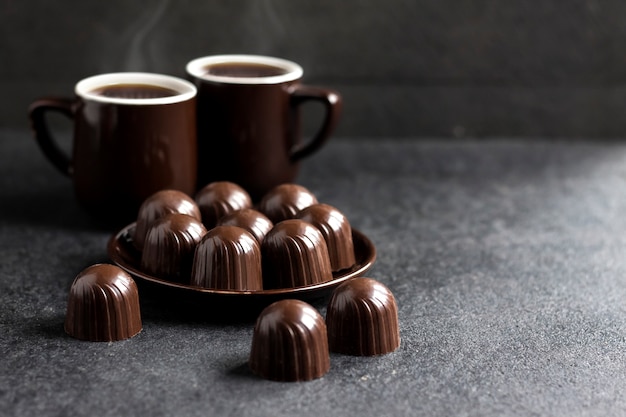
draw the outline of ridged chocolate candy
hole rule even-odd
[[[208,230],[213,228],[221,217],[238,210],[252,207],[252,200],[248,193],[241,187],[234,183],[226,181],[217,181],[209,184],[204,187],[196,194],[195,199],[200,209],[202,216],[202,220]]]
[[[349,222],[345,216],[337,209],[327,204],[315,204],[302,210],[297,214],[296,218],[303,220],[312,224],[318,228],[322,234],[328,247],[330,258],[331,267],[333,271],[338,271],[350,268],[356,263],[352,234],[352,230]]]
[[[172,213],[177,213],[186,214],[195,218],[201,221],[201,213],[195,201],[189,195],[177,190],[163,190],[155,193],[146,199],[139,208],[135,230],[133,236],[133,243],[137,249],[142,250],[146,235],[153,222],[167,214]]]
[[[266,288],[292,288],[322,283],[333,279],[328,250],[326,243],[320,231],[311,224],[299,219],[292,219],[277,223],[265,237],[261,246],[264,286]]]
[[[328,331],[329,346],[331,351],[345,354],[361,356],[379,355],[391,352],[398,348],[400,343],[397,308],[394,296],[386,286],[377,281],[370,278],[354,278],[343,283],[335,289],[328,305],[326,320]]]
[[[218,226],[208,231],[196,248],[191,276],[191,285],[214,289],[241,290],[247,290],[251,291],[263,289],[260,245],[253,235],[244,229],[236,226]]]
[[[288,183],[277,186],[268,192],[262,199],[259,204],[259,210],[267,216],[274,224],[284,220],[294,218],[299,211],[318,202],[315,196],[306,188],[300,185]]]
[[[221,218],[218,222],[218,225],[222,225],[237,226],[245,229],[253,235],[260,244],[262,242],[265,236],[273,227],[273,223],[262,213],[253,209],[243,209],[234,212]]]
[[[117,341],[132,337],[141,331],[142,325],[137,287],[130,275],[117,266],[106,264],[96,264],[85,269],[74,279],[69,293],[66,317],[64,327],[66,333],[77,339],[92,341]]]
[[[321,377],[330,369],[330,362],[326,327],[323,319],[316,309],[303,301],[287,299],[276,302],[265,308],[258,318],[255,326],[249,362],[250,369],[257,375],[266,379],[278,381],[305,381]]]
[[[155,221],[147,233],[141,258],[141,267],[142,271],[160,278],[176,282],[189,283],[191,269],[195,248],[207,231],[203,224],[197,219],[187,215],[176,213],[171,213]]]

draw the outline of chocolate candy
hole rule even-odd
[[[135,230],[133,236],[133,244],[138,249],[142,251],[146,235],[153,222],[167,214],[172,213],[177,213],[186,214],[195,218],[201,221],[201,213],[195,201],[189,196],[181,191],[173,190],[163,190],[155,193],[146,199],[139,208]]]
[[[330,362],[326,326],[323,319],[316,309],[303,301],[289,299],[276,302],[265,308],[258,317],[254,330],[251,351],[249,361],[249,366],[253,373],[263,378],[278,381],[305,381],[321,377],[330,369]]]
[[[352,235],[352,230],[350,224],[345,216],[338,209],[326,204],[314,204],[302,210],[297,214],[296,218],[303,220],[312,224],[318,228],[322,234],[326,242],[329,252],[332,271],[338,271],[352,267],[356,263]]]
[[[370,278],[354,278],[343,283],[335,289],[328,305],[326,320],[328,331],[329,346],[331,351],[345,354],[361,356],[378,355],[391,352],[398,348],[400,343],[397,308],[395,298],[388,288],[379,282]]]
[[[143,271],[154,276],[175,282],[189,283],[190,275],[195,248],[207,231],[203,224],[197,219],[187,215],[176,213],[171,213],[155,221],[147,233],[141,258],[141,267]]]
[[[259,290],[263,289],[260,246],[254,236],[244,229],[236,226],[218,226],[208,231],[197,246],[194,258],[191,276],[191,285],[214,289],[241,290]]]
[[[311,205],[318,203],[317,199],[309,190],[302,186],[288,183],[280,185],[269,191],[262,199],[259,204],[259,210],[267,216],[272,222],[277,223],[284,220],[294,218],[299,211]]]
[[[252,207],[252,200],[248,193],[240,186],[234,183],[226,181],[217,181],[209,184],[204,187],[196,194],[195,199],[200,209],[202,216],[202,220],[208,230],[213,228],[221,217],[238,210]]]
[[[137,287],[131,276],[117,266],[106,264],[96,264],[85,269],[74,279],[70,290],[64,327],[66,333],[77,339],[92,341],[117,341],[132,337],[141,331],[142,325]]]
[[[220,225],[226,225],[242,227],[252,234],[260,244],[262,242],[266,234],[270,231],[274,224],[262,213],[253,209],[242,209],[225,216],[220,219],[217,224]]]
[[[266,288],[292,288],[322,283],[333,279],[327,245],[320,231],[314,225],[298,219],[291,219],[276,224],[265,237],[261,246],[264,286]]]

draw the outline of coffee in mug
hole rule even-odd
[[[204,76],[210,77],[211,76],[238,77],[242,78],[255,77],[269,77],[285,75],[289,72],[284,68],[261,63],[241,62],[226,62],[207,65],[204,69],[205,71]]]
[[[120,84],[118,85],[114,85],[99,87],[91,91],[92,94],[106,97],[117,98],[140,99],[162,98],[174,96],[178,95],[178,91],[168,88],[159,86],[144,84]]]

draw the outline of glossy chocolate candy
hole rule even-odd
[[[284,220],[294,218],[299,211],[307,207],[318,203],[317,198],[306,188],[300,185],[288,183],[273,187],[262,199],[259,204],[259,210],[267,216],[272,222],[277,223]]]
[[[259,211],[252,209],[243,209],[231,213],[223,217],[218,221],[218,225],[222,225],[237,226],[245,229],[253,235],[260,244],[262,242],[265,236],[272,228],[273,224],[269,218]]]
[[[335,289],[328,306],[326,320],[328,330],[329,346],[331,351],[345,354],[361,356],[379,355],[391,352],[398,348],[400,344],[397,307],[395,299],[390,290],[383,284],[371,278],[354,278],[343,283]]]
[[[66,317],[64,327],[66,333],[77,339],[92,341],[117,341],[132,337],[141,331],[142,325],[137,287],[131,276],[117,266],[106,264],[96,264],[85,269],[74,279],[69,293]]]
[[[186,194],[177,190],[162,190],[153,194],[144,201],[141,205],[138,212],[136,226],[133,236],[133,244],[137,249],[142,250],[147,232],[154,222],[154,221],[168,214],[173,213],[185,214],[201,221],[201,214],[199,208],[194,200]]]
[[[195,248],[207,231],[203,224],[197,219],[187,215],[176,213],[170,213],[155,221],[147,234],[141,258],[141,265],[142,271],[160,278],[175,282],[189,283],[192,264]]]
[[[191,285],[199,286],[204,288],[243,291],[263,290],[260,246],[254,236],[244,229],[236,226],[218,226],[208,231],[196,248],[191,276]]]
[[[208,230],[216,225],[220,218],[235,211],[252,207],[252,201],[248,193],[241,187],[234,183],[226,181],[216,181],[205,186],[196,194],[195,199],[200,209],[202,216],[202,220]]]
[[[305,381],[321,377],[330,370],[330,362],[326,326],[322,317],[317,310],[310,305],[300,300],[286,299],[274,303],[264,309],[258,318],[255,326],[249,362],[250,369],[257,375],[266,379],[278,381]]]
[[[332,271],[338,271],[350,268],[356,263],[351,227],[346,217],[338,209],[326,204],[315,204],[302,210],[297,214],[296,218],[303,220],[312,224],[320,230],[326,242],[329,252]]]
[[[296,219],[290,219],[276,224],[266,236],[261,246],[264,286],[266,288],[292,288],[322,283],[333,279],[327,245],[320,231],[314,226],[302,220]]]

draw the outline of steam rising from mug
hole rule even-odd
[[[147,36],[157,25],[164,15],[169,5],[170,0],[163,0],[156,6],[150,14],[143,15],[136,23],[135,26],[139,26],[132,38],[126,57],[126,71],[143,71],[148,69],[150,59],[144,59],[145,51],[151,51],[146,47],[145,42]]]
[[[170,54],[164,46],[168,42],[161,42],[161,36],[168,33],[162,30],[164,19],[170,12],[170,0],[161,0],[148,7],[130,7],[129,10],[136,10],[136,12],[127,12],[121,16],[118,12],[114,17],[115,21],[102,21],[103,29],[98,32],[103,36],[92,39],[96,44],[91,50],[93,55],[87,58],[97,63],[98,73],[104,73],[120,71],[153,71],[158,68],[163,68],[171,59]],[[120,23],[124,24],[120,31]],[[115,27],[115,32],[111,29]]]

